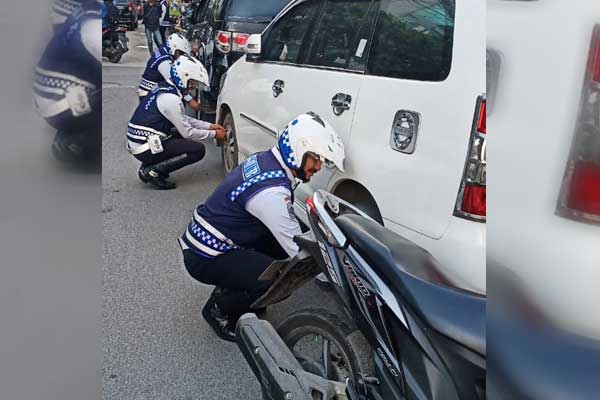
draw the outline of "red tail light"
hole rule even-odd
[[[476,110],[473,122],[467,158],[455,206],[454,215],[462,218],[484,222],[486,219],[486,178],[487,158],[486,135],[486,101],[485,96],[481,96],[477,101]]]
[[[216,47],[220,52],[225,53],[225,54],[230,52],[231,48],[232,37],[232,33],[231,32],[223,31],[217,31],[216,34]]]
[[[598,99],[600,95],[600,24],[594,27],[583,88],[583,93],[574,137],[557,207],[557,214],[580,221],[600,223],[600,120],[598,116]]]
[[[480,133],[486,134],[486,100],[484,99],[481,103],[481,104],[478,121],[477,122],[477,131]]]
[[[249,34],[241,33],[233,33],[233,42],[232,51],[242,52],[245,51],[248,39],[250,35]]]

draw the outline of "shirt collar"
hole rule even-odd
[[[278,148],[274,146],[271,150],[271,151],[274,155],[279,163],[286,173],[286,174],[292,185],[292,186],[295,184],[296,180],[290,168],[285,164],[281,155]]]

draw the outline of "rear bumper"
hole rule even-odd
[[[299,363],[270,323],[259,319],[253,314],[246,314],[240,318],[236,327],[237,343],[250,367],[261,384],[268,399],[299,399],[312,400],[314,392],[319,392],[325,400],[337,396],[337,398],[345,398],[345,388],[341,384],[327,380],[316,375],[304,371]]]

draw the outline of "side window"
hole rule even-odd
[[[263,59],[269,61],[277,61],[294,63],[297,62],[301,47],[306,36],[315,18],[316,13],[320,5],[318,1],[308,1],[300,4],[289,11],[266,33],[266,37],[263,41]]]
[[[454,27],[455,0],[387,0],[382,4],[377,23],[367,68],[369,74],[397,78],[427,81],[444,81],[448,75],[451,67]]]
[[[371,47],[374,26],[378,13],[380,1],[374,1],[371,5],[359,29],[359,31],[350,55],[350,61],[348,67],[351,70],[364,71],[366,67],[368,55]]]
[[[328,0],[326,4],[315,35],[312,41],[307,64],[319,66],[346,68],[352,55],[356,52],[356,45],[357,31],[362,22],[371,2],[370,0]]]

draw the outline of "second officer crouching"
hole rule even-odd
[[[199,61],[183,54],[171,66],[171,80],[158,84],[138,106],[128,124],[127,137],[127,148],[134,157],[142,163],[138,173],[139,179],[161,190],[175,189],[176,184],[167,180],[171,172],[201,160],[205,154],[205,146],[200,141],[209,138],[224,139],[226,135],[222,126],[186,116],[182,100],[190,90],[201,89],[208,86],[208,75],[204,67]]]

